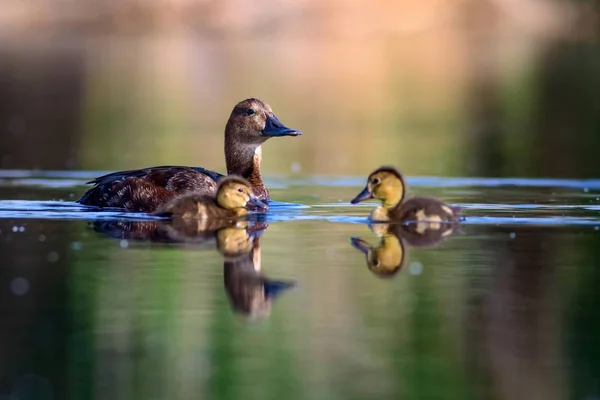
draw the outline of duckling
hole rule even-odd
[[[243,178],[235,175],[230,175],[219,180],[217,190],[216,196],[199,193],[190,193],[179,196],[163,204],[154,212],[151,215],[184,219],[193,219],[198,220],[198,230],[206,230],[214,225],[210,221],[221,220],[229,221],[248,214],[247,206],[252,206],[263,209],[268,206],[254,195],[249,182]]]
[[[86,183],[95,185],[76,201],[81,204],[106,208],[118,208],[136,212],[152,212],[175,196],[192,192],[206,194],[215,194],[218,180],[224,175],[199,167],[171,166],[160,166],[134,170],[121,171],[101,176]],[[270,200],[269,192],[263,181],[260,171],[262,152],[262,144],[272,137],[299,136],[302,132],[287,127],[277,118],[268,104],[256,98],[250,98],[240,102],[233,108],[225,128],[225,157],[227,173],[239,175],[248,180],[254,193],[262,200]]]
[[[394,167],[384,166],[375,170],[369,175],[366,187],[350,202],[354,204],[375,198],[381,201],[381,205],[376,208],[371,214],[370,219],[377,222],[396,221],[415,221],[419,223],[413,228],[418,232],[423,232],[427,229],[445,229],[447,224],[457,222],[460,218],[460,208],[451,206],[434,197],[414,197],[404,201],[406,185],[402,176]]]

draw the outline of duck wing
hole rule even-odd
[[[107,174],[86,183],[95,185],[76,201],[81,204],[108,207],[123,208],[129,211],[136,211],[149,212],[154,211],[157,207],[176,195],[191,192],[204,192],[208,194],[213,193],[216,189],[216,181],[225,175],[198,167],[168,166],[160,166],[135,170],[121,171]]]
[[[143,178],[160,181],[167,179],[178,173],[199,173],[207,176],[216,181],[225,175],[199,167],[173,166],[156,166],[158,167],[153,167],[134,170],[119,171],[107,174],[86,182],[86,184],[92,184],[96,186],[100,185],[104,185],[129,177]]]

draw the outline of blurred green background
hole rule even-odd
[[[598,1],[472,0],[382,1],[292,1],[174,0],[75,2],[63,0],[4,0],[0,9],[0,168],[113,170],[158,165],[199,165],[224,172],[222,137],[225,123],[235,102],[251,96],[268,101],[283,122],[304,132],[302,138],[269,141],[264,150],[264,173],[364,175],[381,163],[393,163],[409,175],[466,176],[591,177],[598,173],[596,150],[600,142],[600,63]]]

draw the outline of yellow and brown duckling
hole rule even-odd
[[[384,166],[375,170],[369,175],[366,187],[350,202],[354,204],[371,199],[381,200],[381,204],[371,213],[370,220],[378,222],[401,221],[411,221],[437,224],[457,222],[460,218],[460,208],[451,206],[438,199],[431,197],[415,197],[405,200],[406,187],[403,177],[394,167]]]
[[[173,166],[160,166],[135,170],[121,171],[102,176],[87,183],[94,184],[77,202],[81,204],[109,208],[122,208],[128,211],[145,212],[152,212],[168,201],[176,196],[192,192],[210,194],[215,192],[218,180],[223,174],[197,167]],[[227,173],[239,175],[248,180],[254,193],[261,199],[269,200],[269,192],[264,183],[260,171],[262,152],[262,144],[272,137],[297,136],[301,134],[298,130],[289,128],[280,122],[269,105],[256,98],[251,98],[240,102],[233,108],[225,128],[225,157]]]
[[[239,176],[231,175],[220,179],[217,188],[216,195],[212,195],[200,193],[189,193],[174,198],[160,206],[152,215],[161,216],[166,216],[174,218],[201,220],[229,220],[244,216],[248,213],[248,206],[263,209],[268,206],[254,194],[250,182]]]

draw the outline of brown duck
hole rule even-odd
[[[76,202],[86,205],[125,209],[129,211],[148,212],[155,211],[158,207],[177,195],[193,192],[208,194],[214,193],[217,186],[216,181],[224,175],[199,167],[171,166],[160,166],[135,170],[120,171],[99,177],[87,183],[95,185]],[[297,130],[289,128],[280,122],[269,105],[254,97],[240,102],[234,108],[225,127],[225,155],[227,174],[237,174],[248,180],[254,193],[263,200],[269,200],[269,192],[264,183],[260,171],[262,144],[271,137],[296,136],[302,134]]]

